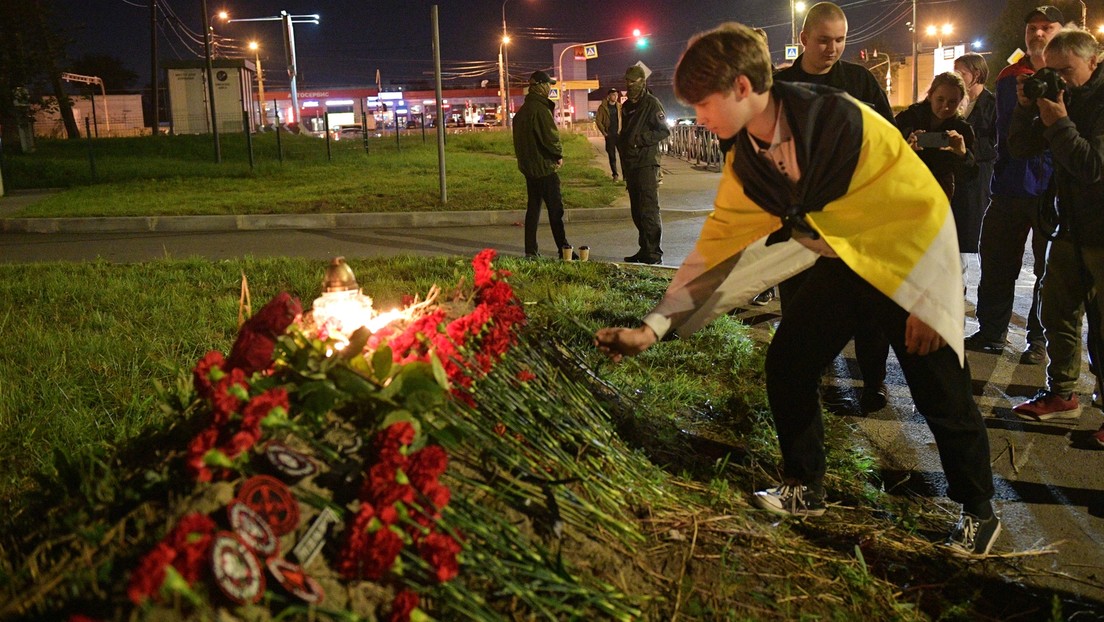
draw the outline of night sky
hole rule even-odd
[[[505,0],[507,28],[514,39],[508,56],[515,83],[537,68],[553,71],[552,43],[587,42],[629,35],[634,27],[650,33],[648,48],[638,50],[630,40],[600,44],[598,59],[588,62],[589,77],[620,85],[624,69],[639,60],[668,78],[689,36],[731,19],[767,29],[774,61],[781,62],[790,31],[789,1],[783,0]],[[293,15],[319,13],[320,25],[298,24],[294,27],[301,89],[374,84],[377,69],[385,86],[432,79],[431,2],[419,0],[207,0],[211,14],[225,8],[235,17],[269,17],[286,10]],[[140,76],[137,88],[150,83],[149,0],[55,0],[64,24],[71,28],[76,40],[68,49],[71,58],[90,53],[117,56]],[[497,85],[497,57],[502,28],[503,1],[498,0],[438,0],[443,70],[464,75],[444,82],[444,86],[473,84],[484,78]],[[908,35],[905,24],[911,16],[909,0],[843,0],[837,3],[849,14],[849,41],[845,58],[854,59],[860,49],[877,41],[894,43],[898,53],[908,52]],[[283,50],[278,22],[214,23],[217,43],[226,56],[254,56],[243,45],[254,38],[261,43],[266,79],[275,88],[287,87],[286,74],[280,71]],[[163,22],[159,36],[161,60],[200,58],[203,48],[188,35],[202,32],[201,0],[157,0],[176,17]],[[968,41],[984,36],[982,16],[994,12],[992,0],[960,0],[920,4],[920,25],[953,20],[958,27],[956,38]]]

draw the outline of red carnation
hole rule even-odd
[[[437,445],[429,445],[410,455],[408,464],[404,470],[413,486],[423,493],[427,485],[435,481],[446,471],[448,464],[448,454],[443,448]]]
[[[496,249],[488,248],[481,251],[473,258],[472,262],[474,273],[474,280],[475,286],[481,288],[487,286],[495,278],[495,272],[492,267],[492,263],[497,254]]]
[[[212,399],[214,383],[218,381],[223,374],[223,367],[225,360],[222,353],[216,350],[212,350],[205,355],[196,365],[193,371],[193,378],[194,386],[202,399]]]
[[[390,622],[408,622],[413,611],[418,607],[419,599],[417,594],[409,590],[402,590],[394,599],[391,605],[391,610],[387,620]]]
[[[440,582],[446,582],[458,575],[458,563],[456,557],[461,550],[460,544],[450,536],[436,531],[427,535],[421,542],[419,546],[419,552],[423,559],[433,567],[436,578]]]

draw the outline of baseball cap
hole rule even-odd
[[[550,77],[546,72],[538,70],[532,73],[529,79],[530,84],[546,83],[551,84],[556,84],[556,80]]]
[[[620,95],[620,91],[616,88],[610,88],[607,93],[608,94],[616,94]]]
[[[1043,5],[1035,8],[1025,16],[1025,23],[1028,23],[1038,16],[1041,16],[1049,22],[1065,23],[1064,15],[1056,7],[1049,5]]]

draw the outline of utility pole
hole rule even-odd
[[[912,46],[912,102],[918,101],[918,50],[917,31],[918,27],[917,18],[917,4],[916,0],[912,0],[911,44]]]
[[[211,35],[207,0],[201,0],[201,8],[203,12],[204,46],[209,109],[210,113],[216,163],[221,163],[221,149],[217,123],[213,71],[211,49]]]
[[[156,26],[157,0],[150,0],[150,38],[151,60],[151,89],[152,121],[151,128],[153,137],[159,135],[159,81]]]

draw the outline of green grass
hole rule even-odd
[[[398,147],[393,137],[371,138],[368,154],[359,140],[331,142],[332,160],[328,159],[323,139],[283,134],[281,142],[285,160],[279,162],[275,133],[254,136],[255,169],[250,171],[244,135],[221,136],[223,163],[215,164],[210,136],[177,136],[100,139],[92,142],[97,177],[92,178],[88,141],[41,140],[35,153],[15,155],[4,150],[6,189],[57,188],[65,190],[17,213],[13,217],[110,217],[115,216],[390,212],[524,209],[526,198],[524,179],[516,168],[510,133],[502,131],[449,135],[446,147],[447,204],[440,205],[437,147],[432,133],[424,144],[420,135],[403,136]],[[564,133],[565,165],[561,170],[564,202],[567,208],[607,207],[623,190],[610,183],[603,171],[591,165],[595,151],[584,136]]]
[[[626,454],[622,462],[638,468],[594,475],[616,494],[606,496],[605,516],[624,516],[643,543],[622,549],[607,523],[590,525],[610,539],[584,542],[575,533],[555,549],[515,531],[527,519],[489,497],[456,502],[471,515],[486,514],[488,535],[518,541],[513,551],[584,569],[631,599],[624,607],[642,607],[642,619],[670,619],[677,610],[683,619],[713,620],[866,619],[876,620],[999,619],[1051,601],[992,576],[999,567],[962,563],[933,551],[926,533],[945,527],[946,516],[926,516],[921,507],[887,499],[871,485],[871,457],[855,450],[848,425],[838,417],[827,417],[831,496],[843,502],[822,520],[779,522],[775,516],[748,510],[747,494],[774,479],[779,458],[764,397],[761,348],[731,316],[722,318],[692,338],[663,343],[624,364],[613,367],[591,346],[591,334],[601,326],[634,324],[666,288],[669,272],[594,263],[530,262],[501,258],[531,320],[525,337],[557,351],[569,364],[531,359],[513,362],[546,378],[579,364],[581,387],[601,396],[604,386],[616,389],[606,400],[618,438],[606,438],[610,429],[575,430],[567,413],[537,427],[562,429]],[[0,319],[0,451],[0,499],[6,499],[0,527],[0,593],[16,589],[25,578],[22,555],[37,541],[60,547],[71,534],[97,548],[112,531],[91,510],[57,511],[53,508],[135,506],[134,492],[119,488],[134,449],[163,441],[182,418],[159,408],[157,385],[172,389],[208,349],[228,350],[235,335],[241,274],[248,276],[255,309],[281,290],[290,291],[308,307],[320,288],[324,264],[298,259],[247,259],[230,261],[170,260],[128,265],[101,263],[0,265],[0,295],[8,302]],[[470,276],[469,258],[398,258],[351,261],[363,288],[384,308],[438,283],[446,288]],[[561,402],[584,400],[579,394],[553,395],[554,382],[532,393],[510,394],[510,376],[500,380],[490,416],[542,401],[552,413]],[[690,432],[707,432],[712,442],[732,451],[728,456],[700,452]],[[470,572],[493,579],[493,569],[513,562],[495,557]],[[154,464],[139,476],[156,483],[165,466]],[[535,456],[574,455],[572,442]],[[26,533],[34,525],[49,525],[50,533]],[[80,582],[94,580],[82,561]],[[461,470],[455,477],[482,481]],[[156,527],[164,518],[142,519]],[[559,599],[542,593],[550,605]]]

